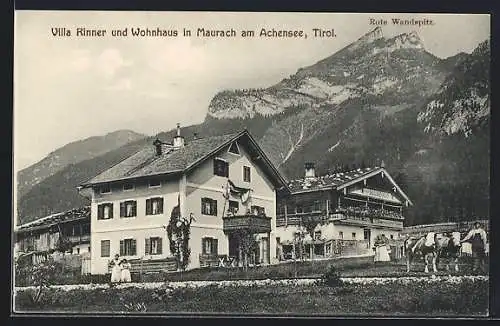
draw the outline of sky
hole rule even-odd
[[[377,26],[369,24],[370,19],[388,19],[388,25],[381,26],[385,37],[389,37],[406,32],[417,31],[427,50],[442,59],[460,52],[470,53],[480,42],[490,38],[490,15],[401,14],[289,13],[169,12],[15,11],[14,68],[14,170],[17,171],[37,162],[54,150],[70,142],[119,130],[126,129],[150,135],[173,128],[177,122],[187,125],[203,122],[210,101],[217,92],[227,89],[268,87],[293,74],[301,67],[311,65],[341,49]],[[281,30],[304,30],[308,38],[286,39],[258,37],[261,28]],[[179,30],[179,37],[134,37],[130,35],[130,28]],[[195,36],[197,28],[216,30],[234,28],[239,36],[232,38],[205,38]],[[419,26],[396,26],[391,24],[390,18],[419,19],[432,19],[435,25]],[[76,29],[81,27],[92,29],[107,29],[107,35],[103,37],[76,37]],[[313,28],[335,31],[336,38],[313,38]],[[65,28],[73,33],[71,37],[54,37],[51,28]],[[128,37],[113,37],[110,30],[127,28]],[[239,35],[241,30],[256,30],[257,37],[244,38]],[[191,37],[181,36],[184,28],[193,30]]]

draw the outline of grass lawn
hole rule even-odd
[[[230,286],[226,287],[210,286],[202,288],[182,288],[168,292],[164,288],[154,289],[133,288],[119,289],[113,288],[86,290],[81,289],[66,291],[59,289],[48,289],[38,306],[32,303],[26,291],[16,294],[16,311],[66,312],[97,313],[101,312],[114,313],[160,313],[164,314],[195,313],[264,314],[315,315],[374,315],[457,316],[486,315],[488,311],[488,282],[464,280],[458,284],[417,282],[408,284],[395,283],[387,284],[345,284],[334,288],[323,285],[296,285],[288,286],[278,285],[243,287]]]

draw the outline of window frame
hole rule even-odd
[[[132,218],[137,217],[137,200],[129,199],[131,200],[125,200],[120,202],[120,218]],[[133,203],[133,215],[127,216],[127,203]],[[122,204],[123,206],[123,212],[122,210]]]
[[[161,180],[151,180],[151,178],[148,182],[148,188],[158,188],[162,187],[162,182]],[[156,182],[156,181],[159,183],[157,184],[153,184],[152,186],[151,182],[153,181]]]
[[[134,191],[135,189],[135,184],[133,183],[124,183],[122,189],[125,192]],[[132,187],[130,189],[126,189],[125,186],[127,185],[131,185]]]
[[[108,183],[104,184],[109,188],[109,191],[105,192],[103,191],[104,187],[102,186],[99,187],[99,193],[102,195],[108,194],[112,193],[111,185]]]
[[[238,212],[240,208],[239,207],[239,202],[234,200],[229,200],[228,203],[228,211],[234,215],[236,215]],[[233,211],[234,207],[237,210],[235,211]],[[232,205],[233,207],[231,207]],[[235,205],[237,206],[234,206]]]
[[[211,237],[207,236],[205,236],[201,238],[202,250],[202,255],[203,255],[214,256],[212,255],[218,256],[219,252],[218,251],[218,238]],[[207,243],[210,243],[209,248],[210,246],[210,252],[206,252],[207,247]]]
[[[229,178],[229,163],[227,160],[217,157],[216,156],[213,160],[213,174],[217,176],[228,178]],[[215,162],[222,162],[223,165],[224,163],[225,169],[225,173],[221,174],[218,174],[219,171],[217,167],[217,163]]]
[[[232,142],[228,149],[228,153],[230,153],[230,154],[239,156],[241,155],[240,152],[239,146],[237,142],[235,141],[233,142]],[[233,148],[233,144],[236,148],[237,153],[231,151],[232,147]]]
[[[352,232],[351,235],[352,240],[356,240],[357,239],[357,235],[356,232]]]
[[[218,211],[217,200],[209,197],[202,197],[201,200],[201,213],[202,215],[211,216],[216,216],[218,215]],[[209,203],[209,210],[207,214],[206,211],[204,208],[208,201]]]
[[[110,220],[114,218],[114,206],[112,202],[105,202],[107,203],[102,203],[97,205],[97,220]],[[110,207],[110,212],[109,216],[111,217],[105,218],[104,216],[105,208],[106,206]],[[101,216],[100,211],[101,213],[101,206],[102,208],[102,217],[99,216]]]
[[[160,196],[154,196],[156,197],[151,197],[146,199],[145,215],[148,216],[164,215],[164,198]],[[162,204],[159,207],[159,212],[155,213],[153,211],[153,202],[155,201],[157,201]]]
[[[145,255],[154,256],[162,255],[163,253],[163,238],[160,236],[153,236],[145,239]],[[157,251],[153,252],[153,243],[154,241],[158,243],[156,246],[156,250]]]
[[[111,251],[111,240],[107,239],[105,239],[100,241],[100,257],[106,258],[110,257]],[[108,252],[107,255],[103,255],[103,243],[107,243]]]
[[[135,238],[126,238],[120,240],[120,256],[126,256],[128,257],[137,255],[137,242]],[[133,253],[126,253],[127,245],[126,245],[129,240],[130,242],[130,248],[134,248],[135,249]],[[123,246],[122,248],[122,244],[123,242]],[[123,252],[122,250],[123,247]]]
[[[249,183],[251,182],[251,167],[249,166],[244,165],[243,168],[243,181]],[[248,171],[248,175],[247,174]],[[248,178],[246,177],[248,176]]]

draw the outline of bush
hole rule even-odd
[[[331,265],[329,265],[326,272],[322,275],[321,280],[321,284],[326,285],[332,287],[337,287],[343,285],[341,278],[340,272],[337,270],[335,266]]]

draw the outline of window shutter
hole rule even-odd
[[[212,254],[218,255],[218,239],[212,239]]]
[[[112,219],[113,217],[113,204],[108,204],[109,206],[109,218]]]
[[[146,238],[145,241],[145,255],[149,255],[150,254],[151,242],[150,238]]]
[[[212,202],[211,209],[212,207],[212,211],[211,213],[216,216],[217,214],[217,200],[213,200]]]
[[[133,239],[131,241],[131,252],[130,254],[132,255],[136,255],[137,252],[136,247],[136,241],[137,240]]]
[[[206,243],[207,239],[206,238],[202,238],[201,240],[202,250],[202,254],[207,254],[206,249]]]
[[[225,177],[229,177],[229,164],[226,162],[224,162],[223,165],[224,175]]]
[[[137,201],[133,201],[132,212],[132,216],[137,216]]]
[[[157,252],[158,254],[162,254],[162,240],[164,240],[160,237],[158,238],[157,239],[158,242],[157,247]]]
[[[104,209],[103,205],[98,205],[98,219],[103,219],[104,213]]]
[[[146,215],[151,215],[152,209],[152,203],[151,199],[147,199],[146,202]]]
[[[126,214],[125,207],[125,202],[121,202],[120,205],[120,217],[124,217],[126,215],[125,212]]]
[[[124,240],[120,240],[120,256],[123,256],[125,254],[124,251]]]
[[[159,214],[163,214],[163,204],[164,200],[163,198],[159,198]]]

